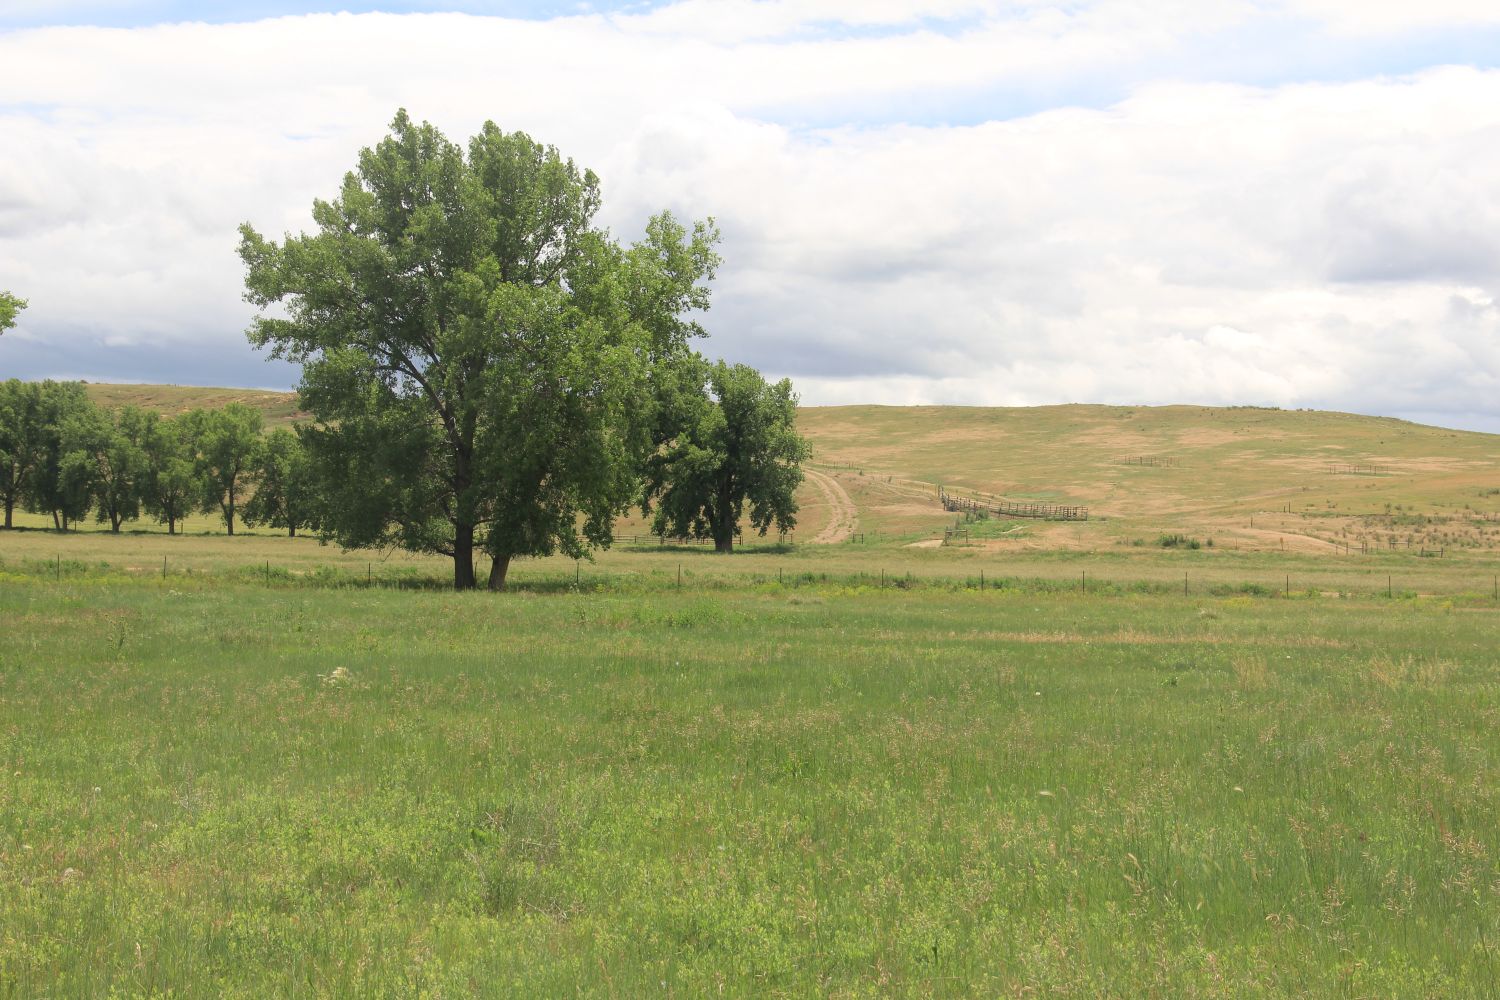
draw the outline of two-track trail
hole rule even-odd
[[[858,522],[856,506],[841,484],[832,477],[804,466],[803,471],[806,477],[823,495],[830,508],[830,519],[821,532],[812,539],[812,544],[832,544],[845,541],[855,532]]]

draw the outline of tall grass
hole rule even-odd
[[[1278,600],[1140,592],[777,584],[489,595],[254,584],[12,574],[0,586],[0,992],[20,996],[643,996],[1494,996],[1500,971],[1497,610],[1436,600]]]

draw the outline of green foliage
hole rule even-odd
[[[6,291],[0,291],[0,334],[14,326],[19,312],[27,307],[27,302]]]
[[[109,524],[113,532],[118,533],[123,521],[139,517],[143,484],[149,473],[144,446],[148,429],[148,416],[135,407],[117,411],[103,411],[90,403],[71,416],[63,425],[64,451],[62,473],[70,488],[88,493],[98,521]]]
[[[249,480],[258,462],[262,444],[261,433],[263,421],[259,411],[240,403],[231,403],[220,409],[190,411],[179,418],[183,432],[194,457],[194,470],[199,486],[198,506],[203,513],[220,512],[229,535],[234,535],[237,510],[249,487]]]
[[[195,464],[196,457],[188,437],[192,425],[197,419],[162,419],[157,414],[143,412],[141,438],[146,470],[142,487],[142,503],[145,511],[159,522],[167,525],[169,534],[175,534],[179,523],[197,507],[202,490]]]
[[[4,528],[9,529],[13,527],[15,509],[25,503],[28,488],[45,458],[45,430],[42,420],[42,385],[10,379],[0,383],[0,499],[4,506]]]
[[[666,215],[653,220],[642,243],[623,249],[592,223],[600,202],[597,177],[522,133],[505,133],[487,122],[465,149],[401,111],[384,141],[362,153],[336,199],[313,205],[318,232],[272,243],[244,224],[240,248],[251,302],[284,305],[286,315],[258,317],[250,332],[251,342],[304,364],[301,396],[317,422],[304,436],[326,498],[322,531],[348,547],[393,545],[452,557],[456,588],[472,587],[475,546],[491,556],[490,585],[502,587],[511,557],[585,550],[608,543],[612,518],[628,501],[626,482],[650,443],[652,364],[684,353],[686,337],[700,331],[683,314],[706,306],[717,234],[707,222],[688,231]]]
[[[783,533],[796,526],[796,489],[804,477],[799,464],[811,454],[808,444],[796,431],[796,396],[788,379],[769,385],[754,368],[722,363],[697,365],[696,393],[679,397],[681,422],[673,439],[652,459],[646,507],[656,504],[654,532],[713,539],[717,551],[729,553],[748,502],[751,526],[763,536],[773,524]]]
[[[28,510],[51,515],[57,528],[64,530],[87,514],[92,500],[92,478],[67,460],[70,452],[69,429],[87,418],[93,407],[80,383],[47,381],[40,384],[35,412],[36,428],[35,439],[38,449],[37,462],[27,478],[25,497]]]
[[[316,527],[319,498],[311,459],[297,434],[285,428],[276,428],[266,435],[259,450],[255,470],[256,489],[243,510],[243,520],[250,525],[264,524],[287,529],[288,536],[296,536],[296,530]]]

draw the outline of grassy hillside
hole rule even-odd
[[[261,411],[268,426],[284,426],[307,416],[297,408],[296,393],[246,389],[195,387],[191,386],[112,384],[93,383],[87,386],[88,394],[96,404],[106,407],[133,405],[173,415],[195,408],[221,407],[233,402],[245,404]]]
[[[1086,525],[1025,522],[971,526],[970,542],[991,549],[1085,549],[1156,544],[1166,535],[1232,549],[1318,552],[1375,547],[1500,550],[1500,436],[1430,427],[1395,419],[1339,413],[1242,407],[1064,405],[1021,408],[852,406],[802,408],[800,424],[814,446],[814,467],[835,479],[857,506],[856,530],[889,538],[936,538],[955,521],[936,502],[936,487],[1087,506],[1093,518]],[[102,405],[136,404],[169,412],[236,401],[260,408],[270,426],[289,424],[298,416],[295,393],[171,386],[90,385],[90,394]],[[836,495],[811,480],[803,489],[799,536],[812,540],[835,520]],[[637,519],[620,525],[626,533],[647,530]]]
[[[1491,548],[1500,545],[1500,519],[1500,489],[1500,436],[1435,428],[1393,419],[1327,412],[1243,408],[1068,406],[1032,408],[893,407],[865,406],[804,409],[801,427],[815,445],[815,460],[837,470],[869,519],[885,515],[897,526],[927,503],[922,486],[901,479],[944,484],[953,491],[984,491],[1009,497],[1089,506],[1094,519],[1087,525],[1034,526],[1029,537],[1048,545],[1093,547],[1184,533],[1248,548],[1292,546],[1311,549],[1390,542]]]

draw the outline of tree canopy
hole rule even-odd
[[[14,326],[19,312],[27,306],[27,302],[6,291],[0,291],[0,334]]]
[[[259,451],[255,469],[256,487],[243,512],[243,520],[250,525],[264,524],[274,527],[287,529],[288,535],[294,537],[299,529],[311,527],[317,523],[317,494],[311,460],[297,434],[285,428],[275,428],[266,435]]]
[[[9,379],[0,383],[0,499],[4,508],[4,529],[13,528],[14,510],[19,506],[24,507],[39,467],[45,459],[45,429],[42,422],[42,384]]]
[[[656,373],[689,358],[687,338],[701,332],[691,314],[708,306],[707,284],[718,262],[712,221],[685,227],[664,213],[651,221],[642,240],[627,249],[592,223],[600,203],[597,177],[522,133],[505,133],[488,121],[464,148],[401,111],[380,143],[363,151],[334,200],[313,203],[317,232],[269,241],[245,223],[240,243],[249,302],[283,311],[259,316],[249,332],[252,343],[303,364],[302,401],[316,419],[304,436],[325,499],[321,531],[347,547],[397,545],[452,557],[457,589],[475,586],[474,556],[490,556],[490,587],[502,588],[511,558],[563,551],[577,556],[609,542],[613,518],[638,495],[638,474],[654,442]]]
[[[773,525],[782,533],[795,527],[795,490],[804,478],[800,466],[811,450],[795,428],[797,398],[788,379],[769,385],[753,367],[721,363],[700,365],[696,393],[680,397],[678,404],[682,422],[677,434],[652,459],[646,506],[656,503],[655,532],[714,539],[716,552],[730,553],[748,502],[751,526],[763,537]]]
[[[234,535],[238,509],[248,490],[262,444],[261,434],[263,419],[259,412],[241,403],[233,402],[221,408],[189,411],[181,417],[186,440],[193,455],[195,474],[199,490],[199,509],[205,513],[220,512],[228,535]]]

